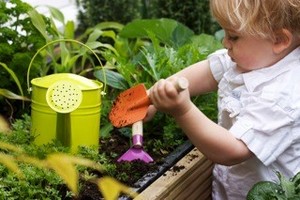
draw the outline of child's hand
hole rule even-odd
[[[143,122],[147,122],[151,120],[152,120],[152,119],[155,115],[157,111],[157,109],[152,105],[151,104],[148,108],[146,116],[143,120]],[[148,94],[150,93],[149,91]]]
[[[190,97],[189,90],[187,89],[180,91],[179,92],[176,88],[176,83],[177,79],[173,77],[173,79],[164,80],[164,79],[159,80],[149,91],[149,96],[153,105],[159,110],[175,117],[180,116],[186,113],[192,106],[192,102],[190,101]]]

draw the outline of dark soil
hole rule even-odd
[[[117,174],[107,174],[113,177],[120,181],[126,185],[133,188],[140,187],[135,184],[147,173],[156,171],[163,160],[163,156],[160,155],[150,150],[146,152],[153,158],[154,162],[146,163],[139,159],[131,161],[127,161],[117,162],[117,159],[121,156],[128,150],[130,149],[130,140],[116,131],[116,132],[112,134],[109,138],[100,138],[100,145],[99,152],[103,153],[103,151],[107,155],[111,162],[115,164],[117,168],[116,170]],[[78,200],[98,200],[103,198],[99,190],[97,185],[91,182],[84,182],[84,183],[81,189],[80,196],[75,199]],[[103,176],[103,174],[98,176]],[[142,150],[146,151],[145,149]]]
[[[116,131],[108,138],[100,138],[100,145],[99,152],[105,152],[109,159],[111,159],[110,162],[115,163],[116,167],[117,167],[116,174],[108,174],[128,186],[134,188],[139,192],[147,186],[145,183],[146,182],[152,183],[148,180],[147,174],[156,174],[156,176],[161,175],[165,172],[160,168],[170,167],[169,165],[174,164],[166,160],[167,154],[162,153],[154,150],[154,148],[146,149],[142,149],[145,151],[152,157],[154,161],[150,163],[146,163],[138,159],[130,162],[126,161],[118,162],[116,160],[128,150],[130,149],[130,140],[126,137]],[[97,185],[91,182],[84,182],[84,183],[81,189],[80,196],[75,200],[96,200],[103,199]],[[147,140],[145,138],[144,142],[144,146],[152,146],[147,144]],[[100,175],[98,176],[103,176],[104,174]],[[170,159],[174,160],[173,158]]]
[[[126,161],[118,162],[117,159],[121,156],[127,151],[131,148],[129,139],[124,136],[120,135],[122,134],[115,133],[109,138],[100,140],[100,152],[109,152],[108,155],[111,155],[111,162],[115,163],[117,168],[116,172],[120,172],[126,174],[128,178],[126,178],[126,182],[124,182],[127,186],[134,187],[134,183],[138,180],[149,171],[153,171],[157,169],[157,161],[161,160],[161,157],[157,157],[160,155],[155,154],[152,152],[148,152],[151,156],[153,158],[154,162],[148,163],[146,163],[141,160],[137,159],[132,161]],[[116,178],[117,176],[121,174],[116,174]],[[146,151],[145,148],[144,151]]]

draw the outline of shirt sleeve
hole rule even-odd
[[[210,68],[214,77],[217,82],[219,82],[223,76],[223,75],[229,68],[232,64],[230,57],[229,57],[226,49],[220,49],[222,50],[217,50],[217,51],[213,53],[208,56],[208,60],[210,64]]]
[[[285,150],[291,146],[294,140],[293,129],[295,129],[295,117],[291,110],[288,106],[288,103],[284,105],[272,100],[265,99],[252,97],[251,103],[241,110],[240,114],[237,118],[237,120],[234,124],[229,131],[234,134],[235,137],[243,141],[252,152],[266,165],[268,165],[275,161]]]

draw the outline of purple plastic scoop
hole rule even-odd
[[[117,161],[119,162],[123,161],[127,161],[140,160],[146,163],[153,162],[153,160],[151,156],[146,152],[143,149],[143,122],[141,121],[137,121],[139,122],[135,122],[132,126],[132,140],[133,144],[131,148],[120,157]]]

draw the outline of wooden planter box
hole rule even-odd
[[[163,175],[155,181],[150,185],[133,200],[169,200],[176,200],[176,199],[180,200],[184,199],[195,200],[211,200],[211,188],[212,176],[211,178],[213,163],[210,161],[201,153],[195,148],[194,148]]]

